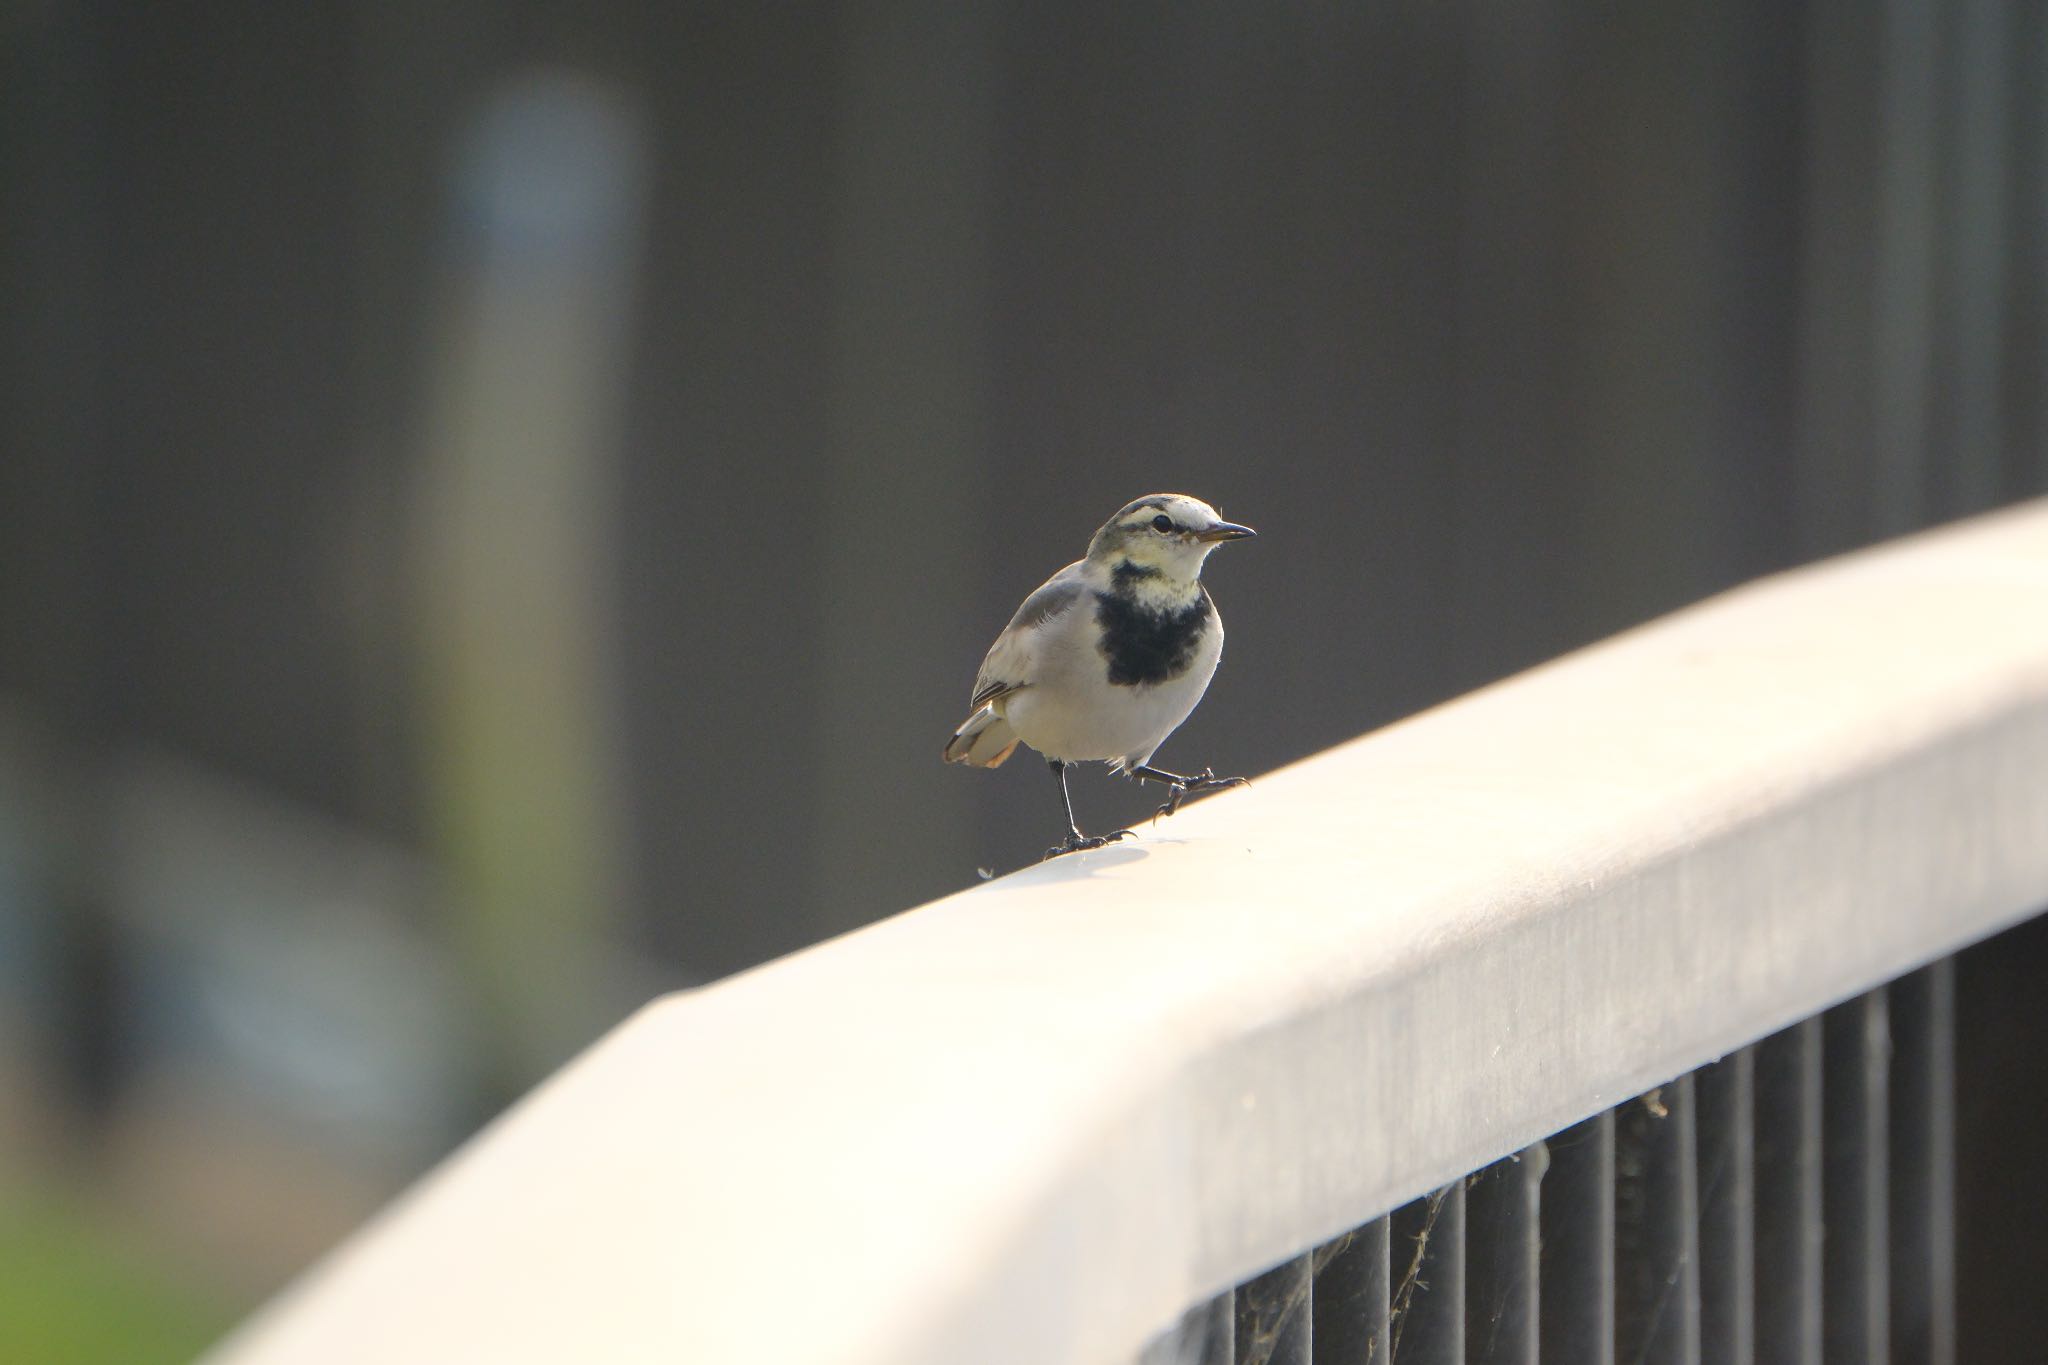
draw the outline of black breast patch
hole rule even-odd
[[[1096,617],[1102,633],[1100,648],[1108,663],[1108,679],[1113,685],[1132,686],[1162,683],[1187,672],[1213,611],[1206,591],[1187,607],[1174,610],[1158,610],[1141,605],[1133,597],[1110,591],[1098,591]]]

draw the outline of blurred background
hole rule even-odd
[[[2048,9],[2020,3],[1246,4],[426,5],[377,0],[137,6],[32,0],[0,9],[0,1342],[0,1361],[186,1358],[546,1071],[653,993],[714,979],[1033,859],[1058,831],[1056,795],[1035,760],[977,773],[939,763],[983,651],[1014,605],[1132,496],[1187,490],[1263,533],[1210,564],[1232,644],[1211,695],[1160,762],[1255,774],[1749,577],[2048,489]],[[1158,798],[1091,774],[1074,784],[1085,827],[1136,819]]]

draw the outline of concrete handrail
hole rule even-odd
[[[2048,503],[2036,503],[1742,588],[1191,807],[1141,839],[1005,877],[709,988],[655,1002],[526,1099],[223,1345],[221,1363],[563,1360],[816,1363],[1123,1362],[1183,1309],[1254,1272],[1557,1129],[2048,905]]]

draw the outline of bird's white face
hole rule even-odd
[[[1209,504],[1187,495],[1165,494],[1143,497],[1124,507],[1099,530],[1090,547],[1090,557],[1111,564],[1126,562],[1141,570],[1152,569],[1171,582],[1188,583],[1198,578],[1206,556],[1225,540],[1245,538],[1254,534],[1250,528],[1229,523]]]

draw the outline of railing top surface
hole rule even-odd
[[[1118,1362],[1189,1303],[1447,1179],[2048,904],[2048,502],[1752,584],[1190,807],[1137,842],[1066,858],[972,889],[704,990],[655,1002],[534,1093],[229,1341],[221,1361],[752,1360],[783,1362]]]

